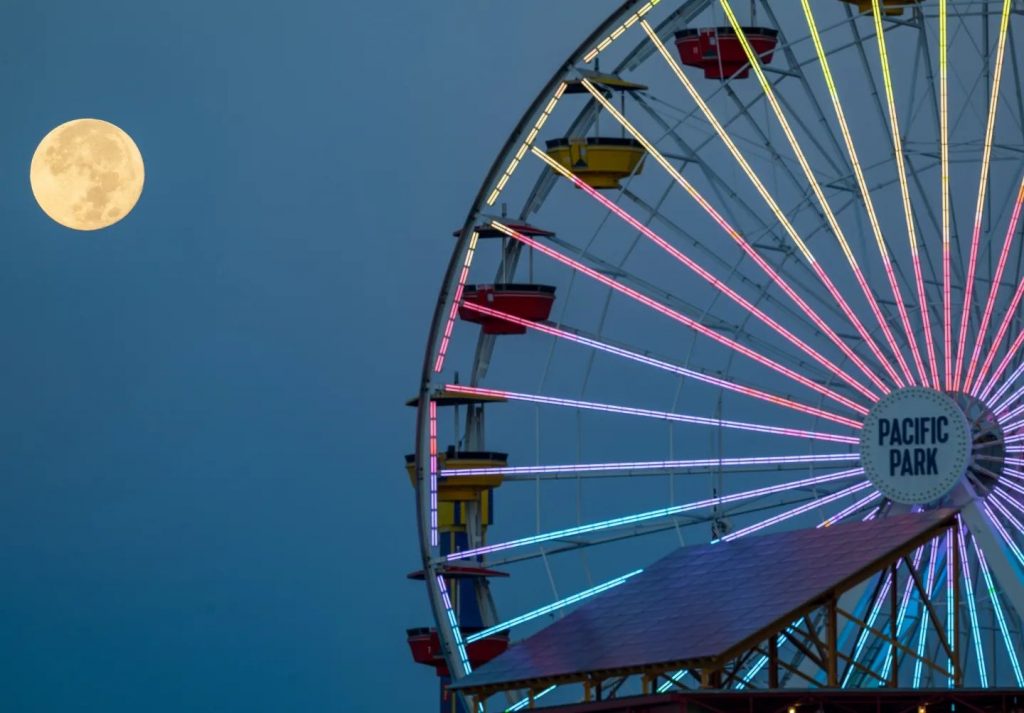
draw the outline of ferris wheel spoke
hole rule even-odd
[[[631,475],[652,471],[672,471],[668,475],[677,475],[677,471],[684,470],[694,473],[701,473],[720,468],[743,468],[743,473],[750,472],[751,466],[777,466],[856,461],[860,459],[860,453],[834,453],[830,454],[804,454],[784,456],[763,456],[733,457],[677,460],[538,465],[532,466],[512,466],[464,469],[442,469],[439,474],[445,477],[459,477],[493,475],[505,476],[505,481],[513,481],[520,477],[530,475],[529,482],[535,482],[539,475],[541,480],[556,479],[566,474],[602,474]],[[769,469],[761,469],[762,472],[776,472]]]
[[[535,322],[493,309],[465,302],[464,306],[467,310],[513,323],[525,328],[543,333],[649,366],[748,396],[854,428],[860,428],[860,422],[831,412],[804,404],[785,397],[747,386],[703,372],[676,365],[656,358],[607,343],[581,334],[540,322]]]
[[[529,394],[489,388],[474,387],[456,384],[449,384],[444,388],[453,393],[481,396],[489,396],[502,398],[513,401],[521,401],[554,406],[611,413],[719,428],[723,428],[768,434],[850,444],[859,444],[859,438],[851,436],[762,424],[659,411],[647,409],[534,394]]]
[[[867,413],[867,409],[853,401],[746,346],[709,328],[698,321],[682,314],[561,253],[542,243],[512,229],[497,221],[491,221],[494,227],[509,236],[613,289],[695,331],[754,360],[771,369],[863,415]]]
[[[943,298],[944,386],[946,390],[952,390],[952,306],[951,283],[950,195],[948,97],[948,0],[939,0],[939,64],[940,100],[939,104],[940,138],[940,158],[941,164],[940,181],[942,226],[941,230],[942,242]]]
[[[897,614],[896,633],[898,641],[900,638],[909,604],[915,593],[913,577],[907,577]],[[883,662],[881,673],[881,678],[888,681],[893,659],[894,643],[889,643],[885,653],[882,657]],[[913,554],[913,566],[915,570],[919,568],[924,551],[924,546],[920,546]]]
[[[1011,638],[999,598],[999,593],[996,587],[983,551],[979,546],[975,538],[973,544],[978,560],[979,568],[983,576],[992,606],[997,618],[999,629],[1011,663],[1018,686],[1024,686],[1024,673],[1019,662],[1016,649]]]
[[[649,24],[641,21],[641,25],[667,64],[701,110],[720,138],[770,209],[776,219],[793,241],[817,276],[838,304],[849,322],[857,330],[861,337],[897,386],[903,386],[904,382],[884,356],[876,343],[835,285],[816,259],[787,216],[769,192],[710,108],[657,36]],[[904,359],[872,293],[868,287],[858,266],[854,269],[860,277],[861,286],[888,340],[893,353],[903,369],[908,381],[913,381]],[[667,161],[657,159],[661,156],[652,145],[644,145],[648,151],[679,184],[704,206],[707,212],[710,208],[678,173]],[[631,129],[629,122],[619,115],[620,123],[642,143],[646,143],[637,130]],[[824,201],[824,196],[818,183],[807,166],[807,176],[816,188],[820,201]],[[846,354],[849,349],[848,345],[833,337],[834,333],[830,329],[825,332]],[[593,96],[615,115],[615,110],[598,92],[592,91]],[[819,323],[820,319],[808,308],[804,311],[821,329],[826,329]],[[764,80],[765,96],[771,98],[775,98],[768,82]],[[734,231],[722,225],[741,246],[745,244]],[[852,263],[857,264],[847,245],[845,251]],[[787,287],[767,273],[785,291]],[[795,293],[786,292],[792,299],[797,300]],[[754,68],[760,71],[759,65],[754,61]],[[798,303],[804,310],[804,304],[801,299]],[[803,154],[799,152],[798,157],[803,159]],[[748,254],[757,253],[751,249]]]
[[[623,209],[601,194],[577,176],[541,151],[535,149],[534,153],[550,167],[592,198],[689,269],[771,329],[871,401],[877,400],[878,396],[812,347],[703,267]],[[884,389],[884,384],[863,362],[858,360],[858,365]]]
[[[941,386],[938,375],[938,366],[936,358],[929,314],[929,305],[925,291],[916,229],[906,172],[905,159],[900,131],[892,80],[890,74],[890,66],[882,20],[883,14],[880,0],[872,0],[876,39],[889,118],[889,125],[899,181],[907,235],[910,246],[911,257],[922,323],[933,386],[937,388]],[[915,352],[915,361],[922,377],[922,384],[928,385],[928,380],[924,373],[919,353]]]
[[[998,384],[1000,378],[1024,342],[1024,330],[1021,330],[1014,339],[984,388],[980,392],[979,397],[984,400],[990,391]],[[1010,324],[1017,307],[1024,296],[1024,277],[1022,277],[1010,308],[1004,317],[1004,320],[982,368],[982,374],[986,366],[990,364],[997,352],[997,348]]]
[[[966,279],[964,287],[965,295],[961,317],[953,386],[955,390],[959,389],[970,311],[972,307],[972,294],[982,226],[982,221],[988,184],[992,144],[997,109],[999,102],[999,92],[1011,5],[1011,0],[1004,0],[1000,24],[999,35],[988,110],[978,190],[977,195]],[[993,282],[993,291],[998,286]]]
[[[1024,177],[1022,177],[1008,227],[997,264],[995,273],[991,281],[989,293],[979,330],[975,338],[975,346],[969,362],[969,366],[963,388],[976,395],[980,385],[978,382],[971,384],[978,361],[984,339],[994,307],[997,294],[1017,229],[1022,207],[1024,203]],[[998,347],[998,343],[994,343],[992,347],[993,351]]]
[[[572,605],[596,595],[614,588],[624,583],[644,570],[640,568],[600,584],[508,620],[466,636],[464,641],[468,644],[484,639],[494,634],[505,631],[522,624]]]
[[[1007,379],[1003,382],[999,388],[993,395],[991,401],[995,404],[992,411],[1001,417],[1011,405],[1017,402],[1024,393],[1024,386],[1020,387],[1004,400],[1000,402],[1000,398],[1014,385],[1017,384],[1022,374],[1024,374],[1024,362],[1022,362]]]
[[[988,687],[988,675],[983,643],[978,619],[977,606],[969,560],[966,547],[967,530],[958,514],[957,518],[960,535],[957,540],[960,551],[960,560],[962,571],[962,578],[964,585],[972,637],[974,644],[975,654],[980,682],[983,689]]]
[[[722,6],[754,72],[757,76],[763,91],[796,157],[833,233],[840,244],[848,262],[861,289],[895,354],[901,359],[901,356],[887,321],[883,317],[874,295],[867,283],[862,270],[831,207],[794,134],[771,85],[766,79],[763,69],[732,9],[728,0],[722,0]],[[923,383],[928,383],[915,342],[911,342],[911,351]],[[908,381],[913,382],[907,372]]]
[[[856,468],[812,477],[783,484],[715,497],[690,503],[677,505],[539,534],[499,543],[463,550],[446,555],[443,560],[452,561],[470,558],[539,543],[570,538],[607,529],[623,527],[666,518],[697,510],[717,507],[724,504],[759,498],[774,494],[862,476],[863,468]]]
[[[832,74],[827,55],[821,42],[819,30],[808,0],[801,0],[805,17],[829,93],[854,174],[883,264],[893,298],[908,342],[913,350],[917,350],[913,329],[910,324],[909,317],[902,293],[897,281],[890,253],[881,229],[874,205],[847,122],[845,113]]]
[[[721,539],[725,541],[730,541],[765,528],[788,520],[822,506],[834,502],[862,491],[873,486],[868,480],[851,486],[830,495],[794,508],[728,534]],[[870,495],[871,500],[878,498],[880,494],[876,490]]]
[[[917,657],[915,663],[912,687],[919,688],[923,670],[924,656],[930,617],[920,616],[918,627]],[[932,540],[923,594],[919,594],[922,600],[922,608],[924,597],[932,598],[936,595],[937,584],[935,580],[936,568],[940,551],[940,538],[938,537]]]

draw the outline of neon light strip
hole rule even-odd
[[[827,420],[858,429],[862,426],[861,422],[757,389],[741,385],[697,371],[672,364],[635,352],[563,330],[544,323],[533,322],[510,314],[472,303],[464,302],[463,307],[472,311],[511,322],[523,327],[570,341],[666,371],[729,390]]]
[[[982,390],[980,398],[983,400],[998,381],[1014,356],[1024,342],[1024,329],[1016,337],[995,371],[989,381],[987,386]],[[1012,310],[1006,314],[1006,322],[1008,325]],[[989,355],[994,355],[995,346]],[[1024,280],[1022,280],[1021,287],[1024,288]]]
[[[862,467],[809,478],[784,484],[757,489],[659,509],[563,529],[541,534],[452,553],[445,557],[448,562],[548,541],[567,538],[611,528],[636,524],[642,522],[669,517],[683,513],[723,504],[751,499],[799,488],[861,476],[863,472]]]
[[[1002,637],[1006,646],[1018,686],[1024,686],[1024,678],[1014,645],[1013,645],[1003,612],[998,598],[998,594],[983,552],[978,546],[976,539],[971,541],[979,561],[979,565],[995,612]]]
[[[727,535],[720,540],[727,542],[795,517],[821,506],[826,505],[859,492],[872,486],[870,482],[864,481],[832,494],[797,507],[775,516]],[[874,492],[873,496],[877,497],[878,493]]]
[[[907,234],[910,246],[923,328],[931,367],[932,385],[936,388],[940,387],[926,295],[924,288],[916,231],[907,178],[898,118],[882,20],[883,11],[880,0],[872,0],[874,22],[885,91],[888,107],[890,129],[899,180]],[[914,354],[918,368],[922,373],[922,384],[928,386],[928,380],[923,374],[919,354]]]
[[[454,296],[448,318],[434,366],[434,372],[438,373],[442,370],[457,314],[458,307],[461,300],[475,252],[479,234],[475,229],[471,236]]]
[[[1004,411],[1010,405],[1015,402],[1024,392],[1024,387],[1019,388],[1012,396],[1001,402],[998,401],[1003,395],[1020,377],[1024,372],[1024,361],[1014,371],[1008,379],[1004,381],[1000,387],[992,397],[991,401],[998,404],[992,409],[997,415]]]
[[[748,671],[737,684],[737,688],[742,689],[746,687],[758,674],[769,661],[769,656],[762,656],[758,662],[748,670]],[[846,517],[856,510],[852,507],[849,507],[817,526],[818,528],[832,524]],[[803,624],[804,618],[801,618],[792,624],[788,631],[793,632]],[[780,635],[777,641],[777,645],[781,647],[786,641],[786,636]],[[864,520],[869,520],[873,518],[877,512],[877,507],[875,512],[870,513]],[[865,498],[860,503],[866,503],[869,498]]]
[[[641,18],[649,12],[660,0],[650,0],[610,34],[599,43],[583,57],[583,63],[590,63],[627,29],[637,22]]]
[[[837,239],[864,295],[897,358],[901,355],[888,323],[884,318],[873,293],[867,283],[860,266],[802,149],[763,70],[757,55],[747,39],[744,31],[734,13],[728,0],[721,0],[721,5],[727,16],[734,32],[742,45],[749,64],[756,75],[766,98],[771,106],[788,141],[819,203],[829,225]],[[912,342],[912,352],[923,379],[920,354]],[[908,381],[912,381],[908,372]]]
[[[961,318],[956,367],[953,388],[958,391],[965,345],[980,237],[985,198],[987,189],[993,134],[999,98],[999,92],[1011,4],[1011,0],[1004,0],[993,77],[983,150],[982,164],[980,174],[968,267],[965,286],[965,293]]]
[[[772,197],[702,97],[649,25],[645,21],[642,25],[656,47],[703,113],[778,220],[842,310],[847,319],[852,324],[893,381],[900,387],[905,385],[845,299],[818,263],[813,254],[796,231],[787,217]],[[648,153],[712,216],[750,256],[760,256],[731,228],[707,202],[651,144],[605,100],[603,103],[632,135],[643,144]],[[913,384],[913,379],[885,321],[881,323],[896,357],[909,381]],[[845,353],[848,347],[831,331],[825,331]],[[816,314],[808,306],[804,311],[814,319]],[[763,259],[757,263],[764,269]],[[594,95],[599,101],[605,98]],[[796,301],[795,295],[786,292]],[[880,310],[875,316],[880,317]]]
[[[429,413],[430,443],[430,512],[431,534],[431,547],[438,547],[438,481],[437,434],[437,406],[435,401],[431,399]]]
[[[505,713],[515,713],[528,707],[531,702],[531,698],[527,696],[511,706],[505,709]],[[556,689],[558,685],[552,685],[533,696],[533,700],[535,701],[546,695]]]
[[[829,527],[839,521],[844,519],[853,513],[863,508],[880,495],[879,491],[873,491],[863,498],[832,516],[823,521],[816,526],[816,529]]]
[[[982,689],[988,687],[988,677],[977,613],[976,606],[965,541],[967,533],[958,513],[957,518],[959,523],[960,531],[959,545],[966,596],[968,604],[970,621],[975,649],[979,675]]]
[[[924,615],[920,616],[917,652],[918,657],[915,661],[914,675],[912,687],[916,689],[920,687],[925,645],[927,637],[927,631],[930,619]],[[938,546],[939,537],[931,540],[931,549],[924,591],[929,598],[934,595],[934,583],[935,567],[939,553]],[[922,602],[922,611],[925,606]]]
[[[991,498],[983,504],[983,505],[992,523],[1003,538],[1005,543],[1017,558],[1020,564],[1024,566],[1024,555],[1002,523],[998,519],[989,507],[987,502],[991,502],[1000,512],[1012,518],[1012,516],[998,500],[998,498]]]
[[[830,68],[827,55],[824,50],[813,14],[808,0],[801,0],[805,16],[831,98],[834,109],[860,191],[886,273],[891,291],[909,344],[917,351],[917,346],[913,328],[911,327],[907,310],[902,294],[897,282],[890,255],[879,223],[870,192],[861,165]]]
[[[841,453],[837,454],[746,457],[716,458],[681,460],[545,465],[464,469],[442,469],[441,475],[447,477],[494,475],[517,475],[603,472],[625,470],[631,471],[642,470],[665,470],[708,467],[712,468],[763,465],[856,461],[860,459],[860,453]]]
[[[891,572],[886,575],[884,583],[876,600],[868,618],[867,623],[867,627],[874,627],[874,623],[878,616],[891,586],[893,586],[893,578]],[[868,632],[866,628],[858,631],[858,637],[854,652],[851,661],[855,661],[859,658],[868,639]],[[855,668],[851,665],[847,670],[842,682],[841,687],[846,688]]]
[[[693,319],[673,310],[658,302],[571,258],[496,221],[492,221],[492,225],[497,229],[542,253],[635,300],[695,331],[748,357],[759,363],[800,383],[807,387],[832,399],[863,415],[867,413],[867,409],[830,389],[723,335]]]
[[[990,347],[984,363],[977,377],[979,383],[984,379],[987,372],[998,351],[998,347],[1001,343],[1009,328],[1013,317],[1024,295],[1024,277],[1018,283],[1009,307],[1005,313],[999,329]],[[980,398],[985,399],[988,393],[994,386],[999,376],[993,376],[986,387],[981,392]],[[1001,361],[1000,368],[1005,368]],[[1009,353],[1015,353],[1012,348]],[[1006,356],[1003,361],[1009,361]]]
[[[437,574],[436,579],[442,598],[445,607],[448,620],[453,633],[459,657],[464,670],[463,675],[467,675],[473,671],[469,661],[466,649],[456,617],[449,596],[446,583],[443,576]]]
[[[632,577],[642,572],[642,568],[560,600],[481,631],[470,635],[465,638],[467,644],[486,638],[496,633],[504,631],[536,618],[581,601],[605,591],[609,590],[622,584]]]
[[[444,387],[451,392],[475,395],[496,396],[510,400],[621,414],[677,422],[725,428],[851,444],[859,444],[859,439],[854,437],[783,427],[658,411],[640,408],[571,399],[530,394],[456,384],[450,384]]]
[[[493,206],[507,183],[520,163],[526,152],[531,146],[568,86],[565,82],[561,82],[546,106],[528,133],[526,138],[516,151],[485,203],[489,206]]]
[[[975,340],[975,346],[970,360],[966,378],[964,382],[964,390],[975,395],[981,384],[976,381],[972,388],[971,382],[978,364],[979,356],[995,303],[996,297],[1016,231],[1022,208],[1024,204],[1024,176],[1020,185],[1008,228],[1006,233],[995,273],[992,281],[981,324]]]
[[[821,365],[873,402],[878,400],[878,396],[872,392],[833,362],[826,358],[718,278],[680,251],[659,235],[593,188],[545,153],[535,149],[534,153],[546,163],[553,170],[557,172],[632,227],[744,309]],[[868,367],[862,364],[865,373],[872,374]],[[879,379],[879,384],[885,388]]]
[[[942,236],[943,284],[943,306],[944,382],[946,391],[952,391],[952,371],[951,367],[952,349],[951,283],[950,204],[950,183],[948,133],[948,71],[947,56],[948,52],[947,31],[947,0],[939,0],[939,68],[940,90],[940,143]]]
[[[898,611],[896,629],[898,639],[904,623],[907,610],[909,606],[913,590],[913,579],[908,577]],[[893,644],[889,644],[887,653],[884,657],[883,669],[881,675],[883,679],[888,679],[889,673],[891,669],[892,659]],[[916,571],[918,568],[925,548],[922,546],[915,551],[913,558],[913,566]]]
[[[946,539],[946,602],[947,608],[946,637],[949,648],[956,652],[959,642],[953,640],[955,625],[954,621],[955,613],[955,595],[956,579],[954,569],[953,538],[952,533]],[[947,664],[948,680],[948,686],[951,688],[955,686],[955,675],[953,658],[949,657]]]

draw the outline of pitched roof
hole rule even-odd
[[[677,549],[622,585],[594,597],[564,618],[511,647],[508,651],[457,682],[452,687],[474,691],[507,689],[542,681],[604,671],[631,671],[731,657],[759,643],[829,597],[850,587],[933,536],[951,522],[955,511],[945,509],[837,525],[826,528],[797,530]]]

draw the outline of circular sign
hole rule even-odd
[[[953,400],[942,392],[922,387],[908,387],[891,392],[876,403],[865,419],[860,441],[862,463],[868,478],[887,498],[902,504],[921,504],[935,501],[950,491],[965,472],[971,455],[970,427],[962,411]]]

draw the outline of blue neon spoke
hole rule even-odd
[[[1006,646],[1018,686],[1024,686],[1024,678],[1014,645],[1010,637],[1006,621],[998,598],[998,594],[983,552],[974,539],[972,542],[979,561],[979,567],[982,573],[996,615],[999,628]]]
[[[618,586],[644,570],[641,568],[568,597],[562,599],[476,633],[470,635],[465,638],[467,644],[483,639],[498,632],[506,630],[518,625],[588,598]]]

